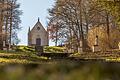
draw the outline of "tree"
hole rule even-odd
[[[11,45],[12,41],[13,38],[16,38],[12,36],[14,35],[13,34],[17,36],[18,35],[13,33],[18,32],[16,31],[20,30],[21,27],[18,25],[21,23],[20,16],[22,13],[21,9],[20,11],[19,8],[20,4],[17,3],[17,0],[1,0],[0,3],[1,7],[0,5],[1,9],[1,13],[0,11],[1,15],[0,17],[1,17],[0,25],[1,23],[0,27],[1,31],[1,33],[6,35],[3,36],[2,34],[1,37],[2,35],[1,40],[1,46],[4,40],[6,43],[6,45],[9,44]]]
[[[110,27],[112,26],[116,27],[117,26],[114,20],[117,18],[112,14],[110,10],[109,10],[105,7],[103,5],[99,0],[57,0],[55,4],[56,5],[52,7],[54,8],[49,9],[50,16],[49,17],[49,22],[51,25],[55,23],[57,23],[56,25],[60,24],[58,25],[60,26],[55,26],[55,28],[59,29],[54,31],[49,34],[53,34],[58,33],[64,35],[65,43],[66,41],[68,45],[72,47],[77,47],[73,50],[78,51],[81,46],[83,50],[86,50],[88,47],[87,42],[88,34],[89,30],[93,27],[105,26],[105,30],[107,34],[107,40],[110,41]],[[57,35],[58,40],[60,39],[59,35]],[[96,35],[97,37],[97,34],[93,34]],[[56,38],[55,36],[54,39]],[[53,26],[52,28],[54,28]],[[82,44],[82,46],[80,45]],[[82,40],[82,43],[81,42]]]
[[[120,1],[118,0],[112,0],[108,1],[102,0],[98,0],[98,1],[104,8],[105,9],[111,13],[109,14],[112,14],[115,18],[115,22],[116,20],[117,25],[120,25],[120,8],[119,4],[120,6]]]

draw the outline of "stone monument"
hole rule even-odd
[[[119,49],[120,51],[120,41],[118,44]]]
[[[3,41],[3,50],[7,50],[6,43],[5,45],[5,41]]]
[[[94,52],[96,52],[100,51],[98,41],[98,36],[96,35],[95,39],[95,43],[92,48],[93,53]]]
[[[80,45],[79,49],[78,47],[78,51],[79,53],[83,52],[83,46],[82,41],[81,39],[79,43]]]
[[[11,44],[9,42],[9,45],[8,50],[11,51],[12,49],[11,48]]]

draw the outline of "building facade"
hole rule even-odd
[[[48,33],[42,25],[39,20],[39,18],[37,22],[31,30],[29,27],[28,34],[28,46],[48,46],[49,44]]]

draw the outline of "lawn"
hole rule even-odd
[[[29,47],[31,46],[27,47],[29,46],[19,46],[12,48],[15,50],[10,51],[6,51],[0,50],[0,63],[13,63],[28,64],[37,64],[46,63],[50,63],[54,60],[51,60],[51,58],[42,56],[37,56],[36,52],[35,51],[34,47]],[[46,46],[45,48],[44,46],[44,52],[49,53],[63,53],[64,49],[63,47],[50,47]]]
[[[11,63],[27,64],[37,64],[56,63],[67,61],[72,62],[70,61],[75,62],[73,61],[81,62],[81,60],[84,61],[88,61],[88,60],[92,61],[96,61],[96,60],[100,61],[111,62],[120,62],[120,53],[119,55],[120,51],[119,50],[115,50],[106,52],[98,52],[94,53],[90,52],[78,53],[74,53],[72,54],[68,57],[66,57],[62,59],[53,58],[49,57],[42,56],[38,56],[36,52],[35,51],[34,47],[22,46],[18,46],[13,48],[15,49],[11,51],[5,51],[1,50],[0,53],[0,63],[6,63],[4,64],[8,63],[13,64]],[[64,53],[65,48],[63,47],[56,47],[52,46],[52,47],[45,46],[44,48],[44,52],[46,53],[50,53],[48,54],[52,53],[54,54],[55,52],[55,54]],[[55,57],[53,55],[51,56]]]
[[[120,50],[116,49],[115,50],[111,50],[103,52],[93,52],[95,53],[91,52],[77,53],[75,53],[69,56],[71,57],[80,58],[78,59],[92,60],[98,60],[102,61],[100,60],[107,62],[120,62]]]

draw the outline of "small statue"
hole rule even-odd
[[[96,35],[95,41],[95,45],[98,46],[98,35]]]
[[[96,52],[100,51],[98,44],[98,35],[96,35],[95,40],[95,42],[92,49],[94,51],[92,52]]]

